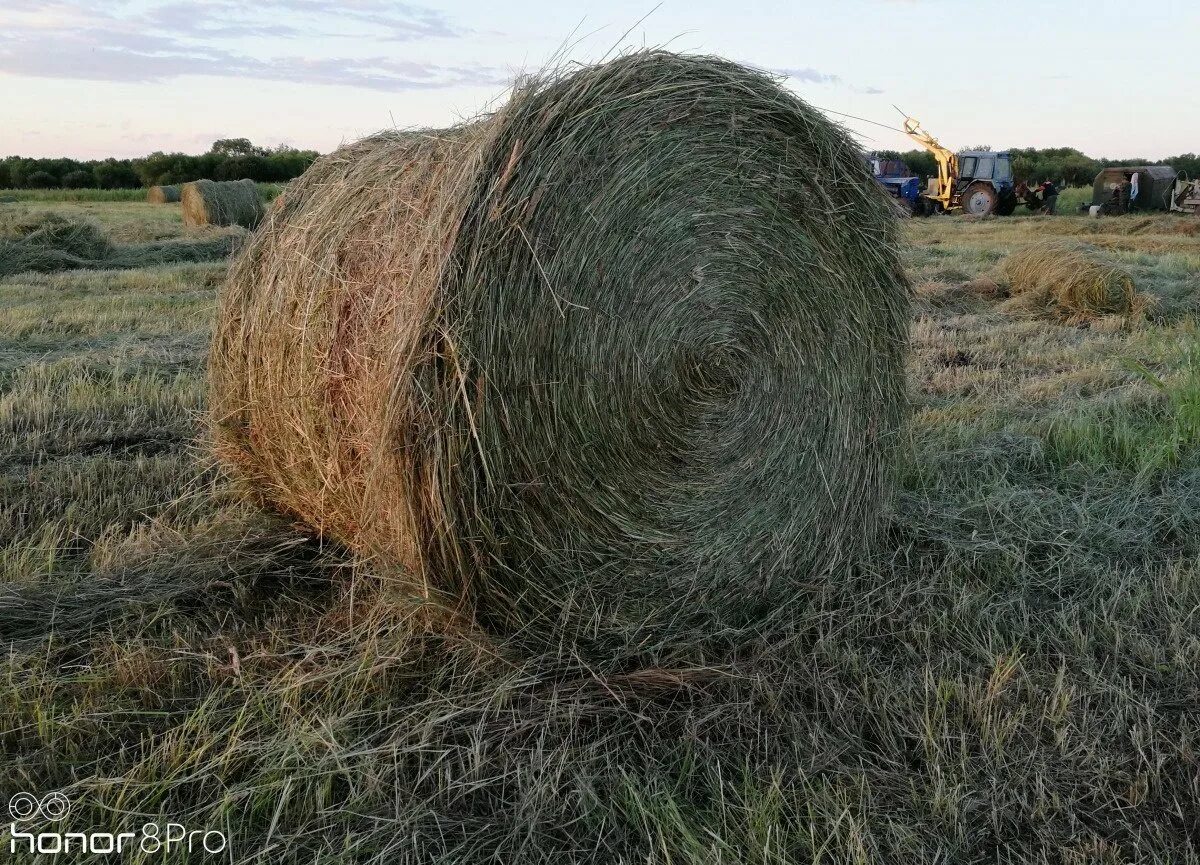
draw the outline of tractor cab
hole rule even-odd
[[[954,193],[964,213],[980,216],[989,214],[1008,215],[1012,213],[1017,203],[1014,187],[1012,164],[1010,154],[1006,152],[978,151],[962,151],[957,155],[958,175]]]
[[[922,199],[920,212],[926,215],[959,210],[972,216],[1009,215],[1013,213],[1018,203],[1013,176],[1011,156],[1006,152],[980,151],[962,151],[956,155],[946,150],[939,161],[939,176],[929,178],[928,187]]]

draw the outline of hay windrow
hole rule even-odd
[[[228,256],[241,246],[246,233],[235,230],[198,240],[178,241],[172,240],[130,244],[114,244],[96,222],[49,212],[41,213],[34,212],[0,219],[0,277],[26,272],[54,272],[66,270],[139,268],[184,263],[215,261]]]
[[[181,201],[181,191],[179,185],[157,185],[149,188],[147,194],[147,202],[152,203],[172,203]]]
[[[211,360],[213,429],[217,450],[271,502],[371,559],[399,566],[415,594],[456,605],[487,628],[587,642],[608,638],[677,641],[760,624],[818,572],[847,562],[870,536],[887,489],[887,450],[903,414],[909,288],[897,258],[894,218],[847,135],[765,76],[721,60],[648,52],[529,84],[492,117],[449,131],[380,134],[326,156],[291,186],[235,266],[224,290]]]
[[[250,229],[255,228],[262,219],[266,210],[256,184],[252,180],[244,179],[237,181],[221,181],[201,180],[183,184],[180,191],[181,208],[184,224],[193,227],[212,225],[221,226],[239,226]]]
[[[1001,271],[1011,288],[1012,297],[1005,308],[1047,313],[1066,321],[1080,323],[1104,316],[1136,316],[1145,310],[1146,299],[1137,293],[1132,276],[1124,269],[1107,261],[1096,251],[1084,245],[1067,241],[1049,241],[1032,245],[1008,256],[1002,264]]]
[[[36,212],[6,216],[0,220],[0,276],[27,271],[46,272],[87,266],[89,262],[105,258],[113,252],[113,246],[99,226],[93,221],[69,218],[50,212]]]
[[[0,217],[0,240],[22,243],[30,247],[53,249],[81,257],[98,258],[111,251],[112,245],[98,224],[92,220],[73,218],[49,211],[6,214]]]

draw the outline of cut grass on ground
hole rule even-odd
[[[0,483],[0,634],[5,640],[0,708],[0,800],[20,790],[64,791],[72,802],[71,829],[130,832],[151,819],[226,833],[232,862],[804,863],[825,862],[1198,863],[1197,785],[1200,732],[1200,358],[1192,315],[1200,288],[1200,238],[1177,234],[1168,220],[1131,234],[1132,221],[1104,220],[1106,249],[1144,269],[1137,286],[1164,299],[1151,322],[1079,327],[1001,312],[998,297],[964,286],[1047,233],[1092,232],[1081,217],[910,221],[908,262],[921,291],[910,372],[914,417],[904,437],[900,489],[880,551],[862,567],[817,580],[796,601],[790,624],[735,653],[638,654],[606,671],[432,634],[394,597],[387,574],[349,567],[341,552],[240,500],[206,463],[198,425],[218,263],[0,279]],[[156,225],[159,217],[118,202],[101,222]],[[129,862],[197,861],[178,851],[127,854]]]

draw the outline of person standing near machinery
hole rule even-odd
[[[1131,207],[1132,193],[1132,181],[1128,175],[1120,184],[1118,188],[1118,208],[1117,213],[1122,215],[1128,213]]]
[[[1051,179],[1046,179],[1039,187],[1040,196],[1043,202],[1042,211],[1048,215],[1056,215],[1056,210],[1057,198],[1059,193],[1057,188]]]

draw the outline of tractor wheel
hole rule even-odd
[[[1008,216],[1013,214],[1016,209],[1018,204],[1018,200],[1016,196],[1010,192],[1010,193],[999,201],[995,211],[998,216]]]
[[[976,183],[968,187],[959,198],[964,213],[974,216],[984,216],[992,214],[997,209],[998,197],[994,188],[988,184]]]

